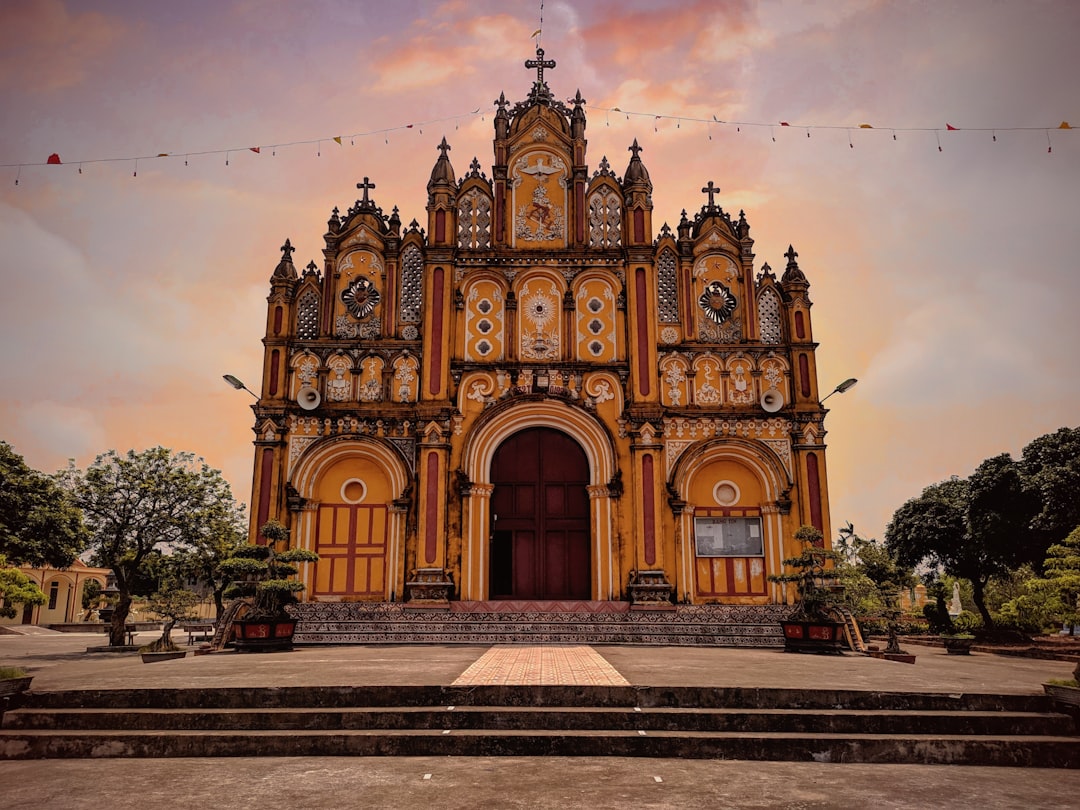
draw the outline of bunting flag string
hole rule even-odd
[[[708,140],[713,140],[712,127],[734,126],[739,133],[743,127],[768,129],[772,140],[776,141],[776,126],[804,131],[809,139],[812,131],[838,131],[847,133],[849,147],[855,149],[852,130],[874,130],[891,133],[892,140],[897,140],[897,133],[933,133],[938,151],[943,151],[940,133],[965,132],[989,133],[995,143],[999,132],[1045,132],[1049,152],[1053,152],[1050,130],[1070,131],[1074,129],[1066,119],[1055,126],[1031,126],[959,127],[949,122],[937,127],[910,127],[878,126],[865,122],[854,124],[802,124],[784,120],[773,122],[730,120],[721,119],[714,115],[708,118],[628,110],[616,106],[606,107],[587,105],[590,110],[605,113],[605,126],[610,126],[611,113],[620,113],[628,120],[632,117],[650,119],[654,130],[658,134],[661,121],[672,121],[679,130],[682,123],[704,123]],[[339,145],[347,138],[351,146],[355,146],[355,139],[382,134],[387,144],[390,133],[417,128],[421,135],[425,126],[454,120],[456,130],[461,119],[482,115],[482,107],[474,110],[450,116],[394,126],[365,132],[251,146],[223,148],[194,151],[165,152],[104,158],[85,158],[67,163],[78,165],[80,175],[84,164],[98,164],[132,162],[136,166],[132,176],[137,176],[138,161],[174,158],[183,158],[185,167],[191,158],[212,155],[224,155],[227,167],[232,153],[247,151],[258,155],[268,148],[274,156],[277,149],[315,144],[317,156],[321,156],[321,142],[329,140]],[[53,152],[42,162],[2,163],[0,168],[17,168],[16,186],[23,168],[53,165],[64,165],[59,153]]]
[[[801,124],[783,120],[773,122],[730,120],[720,119],[714,115],[708,118],[629,110],[618,107],[605,107],[587,105],[590,110],[605,113],[606,126],[610,126],[610,112],[621,113],[628,121],[632,116],[652,120],[654,132],[659,132],[659,123],[664,120],[676,122],[676,129],[681,129],[681,123],[705,123],[708,139],[712,140],[711,126],[734,126],[739,133],[742,127],[769,129],[772,140],[776,141],[774,128],[777,126],[805,131],[809,138],[811,131],[828,130],[847,132],[850,147],[854,148],[850,133],[855,129],[889,131],[892,135],[892,139],[897,140],[896,133],[945,132],[984,132],[992,134],[992,141],[997,142],[997,132],[1018,131],[1045,132],[1049,142],[1050,130],[1074,130],[1066,119],[1053,126],[1031,126],[959,127],[947,122],[944,126],[932,127],[899,127],[887,126],[879,127],[869,123],[849,124]],[[938,137],[939,152],[941,143]]]
[[[224,155],[227,167],[232,152],[248,151],[260,155],[263,149],[270,149],[272,154],[276,156],[276,149],[308,145],[316,145],[321,155],[321,142],[331,140],[340,145],[346,137],[350,140],[350,145],[355,145],[355,139],[382,134],[386,136],[392,132],[418,128],[421,135],[424,126],[463,119],[481,114],[481,108],[467,112],[440,118],[345,135],[331,136],[294,141],[266,144],[255,146],[222,148],[194,151],[162,152],[150,154],[102,158],[88,158],[66,161],[70,164],[78,164],[80,175],[83,164],[100,164],[134,162],[136,166],[139,160],[174,158],[183,158],[186,166],[190,158],[203,156]],[[60,155],[54,152],[49,155],[46,160],[38,162],[8,163],[0,163],[0,168],[24,168],[49,165],[64,165]]]

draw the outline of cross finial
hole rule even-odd
[[[635,137],[632,145],[627,149],[633,153],[633,158],[638,158],[639,151],[643,151],[642,147],[639,146],[637,141]]]
[[[714,195],[720,191],[719,187],[715,187],[713,181],[710,180],[706,187],[701,188],[702,193],[708,194],[708,207],[711,209],[715,207]]]
[[[291,261],[291,256],[295,249],[292,247],[290,239],[287,238],[284,244],[280,249],[283,254],[283,258],[282,261]]]
[[[375,184],[370,182],[368,177],[365,176],[362,183],[357,183],[357,188],[363,190],[362,203],[368,203],[369,201],[368,190],[376,188]]]
[[[538,47],[536,51],[536,59],[530,59],[525,61],[525,67],[530,69],[535,68],[537,71],[537,85],[544,85],[544,80],[543,72],[545,68],[555,68],[557,63],[553,60],[544,60],[544,50]]]

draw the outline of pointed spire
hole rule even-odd
[[[437,148],[441,153],[433,168],[428,185],[429,193],[435,185],[452,185],[455,181],[455,176],[454,171],[447,154],[452,149],[444,136]]]
[[[335,206],[332,211],[331,216],[328,221],[328,230],[332,233],[336,233],[340,230],[341,224],[339,208]]]
[[[796,260],[798,254],[794,250],[793,246],[789,244],[789,249],[784,255],[788,260],[786,268],[781,280],[781,284],[785,285],[801,285],[808,286],[807,280],[804,274],[799,267]]]
[[[737,227],[737,233],[740,239],[746,239],[749,235],[750,227],[746,219],[744,210],[740,209]]]
[[[275,269],[271,280],[276,281],[285,280],[289,281],[297,279],[298,275],[292,260],[292,253],[296,250],[291,246],[291,241],[287,238],[284,244],[280,249],[283,255],[279,263]]]
[[[688,219],[686,209],[683,208],[678,226],[678,237],[680,240],[689,239],[691,235],[691,224]]]
[[[395,205],[392,209],[392,211],[387,223],[389,230],[392,235],[397,236],[400,234],[400,229],[401,221],[399,215],[399,208]]]
[[[624,182],[628,184],[633,183],[643,183],[648,184],[651,188],[651,181],[647,170],[641,160],[639,154],[643,149],[638,143],[635,137],[632,145],[627,149],[633,153],[624,177]]]

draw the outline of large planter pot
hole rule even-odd
[[[140,652],[143,663],[151,663],[182,658],[186,656],[186,650],[178,651]]]
[[[973,638],[963,638],[942,636],[942,641],[945,647],[947,654],[954,655],[970,655],[970,651],[975,639]]]
[[[842,654],[843,650],[843,627],[842,623],[826,620],[789,620],[780,622],[785,640],[785,651]]]
[[[1055,684],[1043,683],[1044,692],[1056,703],[1060,703],[1080,710],[1080,687]]]
[[[33,676],[25,676],[25,677],[5,679],[0,680],[0,698],[13,696],[29,689]]]
[[[238,651],[259,652],[291,650],[296,621],[292,619],[283,620],[241,620],[234,623],[234,646]]]

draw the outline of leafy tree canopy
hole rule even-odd
[[[0,441],[0,549],[13,565],[48,566],[59,568],[70,566],[86,545],[87,535],[80,512],[54,478],[29,467],[8,443]]]
[[[14,605],[43,605],[47,600],[44,594],[32,580],[16,568],[10,566],[4,556],[0,553],[0,617],[13,618],[17,615]]]
[[[121,644],[132,596],[154,553],[196,547],[213,534],[222,514],[238,510],[228,484],[219,472],[191,454],[158,447],[140,452],[130,451],[122,455],[113,450],[101,455],[84,471],[70,465],[64,476],[64,483],[81,509],[91,534],[90,546],[95,564],[113,569],[119,594],[110,635],[110,644]]]
[[[1060,543],[1075,528],[1080,525],[1080,428],[1063,428],[1035,439],[1023,449],[1019,467],[1026,481],[1038,494],[1039,502],[1031,526],[1043,535],[1044,548],[1053,543]]]

